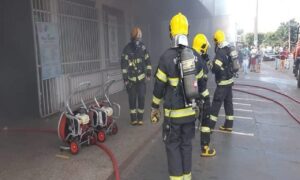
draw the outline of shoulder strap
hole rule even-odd
[[[178,65],[178,60],[181,60],[181,53],[183,49],[183,48],[181,45],[180,47],[176,49],[177,53],[177,57],[175,58],[177,58],[177,62],[176,62]]]

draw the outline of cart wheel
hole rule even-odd
[[[98,133],[98,141],[100,142],[104,142],[106,138],[106,135],[104,131],[102,130],[101,129]]]
[[[90,143],[91,145],[95,145],[97,142],[97,136],[98,135],[94,134],[88,138],[90,138]]]
[[[118,132],[118,127],[116,123],[114,123],[112,127],[112,132],[111,130],[112,135],[116,135]]]
[[[79,148],[79,143],[76,141],[72,141],[70,144],[70,150],[73,155],[77,154],[79,152],[80,146]]]
[[[61,141],[65,141],[66,135],[66,134],[67,118],[65,112],[63,112],[60,117],[58,124],[58,128],[57,129],[58,135]]]

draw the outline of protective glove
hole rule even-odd
[[[208,61],[207,63],[206,61],[207,66],[211,71],[213,67],[213,62],[212,61]]]
[[[124,81],[125,85],[127,91],[129,91],[131,87],[131,83],[128,81]]]
[[[150,116],[151,122],[152,123],[154,124],[158,123],[158,122],[160,118],[160,113],[159,109],[153,108],[152,107],[151,114],[151,118]]]
[[[208,54],[207,53],[203,53],[205,54],[202,54],[202,57],[206,63],[209,62],[210,58]]]

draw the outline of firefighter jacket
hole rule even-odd
[[[233,85],[233,78],[234,74],[233,69],[233,59],[236,58],[237,58],[237,54],[236,50],[232,47],[228,46],[223,46],[225,47],[216,47],[215,53],[216,53],[215,57],[212,63],[212,71],[215,75],[215,80],[217,84],[218,85],[222,86],[227,85]]]
[[[136,82],[144,80],[146,76],[149,77],[151,76],[151,68],[152,70],[149,54],[144,44],[140,42],[138,45],[135,41],[132,41],[126,45],[123,51],[121,58],[121,67],[124,81]]]
[[[202,77],[200,82],[201,86],[199,86],[199,90],[201,97],[201,98],[205,98],[209,96],[209,90],[207,89],[207,85],[209,69],[209,65],[210,61],[209,56],[207,53],[203,53],[201,54],[194,50],[194,54],[197,58],[199,60],[199,64],[200,66],[203,70],[203,77]]]
[[[183,88],[184,88],[180,80],[180,71],[178,67],[178,62],[180,58],[180,48],[170,48],[161,56],[158,67],[156,71],[155,78],[155,83],[153,93],[152,108],[159,108],[161,101],[164,101],[164,117],[172,120],[175,124],[179,124],[188,123],[195,121],[195,117],[196,113],[192,107],[185,107],[184,95]],[[206,90],[203,84],[205,83],[203,79],[204,71],[199,59],[201,56],[194,53],[196,60],[196,66],[197,72],[196,77],[198,81],[199,92],[200,94]]]

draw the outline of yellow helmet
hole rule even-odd
[[[223,31],[219,30],[217,30],[214,35],[214,41],[219,44],[225,41],[225,35]]]
[[[179,34],[186,35],[188,35],[188,26],[189,26],[187,18],[181,13],[179,13],[177,14],[171,18],[170,23],[170,33],[172,37],[173,37]]]
[[[194,50],[195,50],[199,53],[207,53],[208,48],[210,45],[208,41],[207,40],[206,36],[204,34],[200,34],[200,33],[196,35],[193,40],[193,46],[192,46]]]

